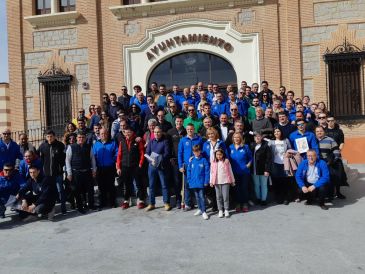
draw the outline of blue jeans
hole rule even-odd
[[[250,177],[250,175],[248,174],[234,174],[235,179],[235,183],[236,185],[234,189],[235,193],[235,201],[237,205],[242,205],[248,203],[248,188]]]
[[[62,212],[66,212],[66,196],[64,187],[63,182],[63,175],[57,175],[59,176],[55,176],[54,178],[57,188],[57,192],[58,190],[59,197],[61,204],[61,210]]]
[[[151,205],[155,205],[155,194],[156,178],[158,175],[161,183],[162,192],[163,196],[163,200],[164,204],[169,203],[170,199],[169,194],[168,187],[166,179],[166,171],[152,166],[153,165],[149,165],[148,169],[149,185],[149,195],[150,203]]]
[[[268,177],[263,175],[252,175],[255,187],[256,198],[262,201],[266,201],[267,196],[268,192]]]
[[[199,208],[201,212],[205,212],[206,211],[205,200],[204,189],[198,188],[194,188],[193,190],[195,194],[196,200]]]

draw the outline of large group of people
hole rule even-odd
[[[61,213],[67,215],[67,203],[83,215],[89,210],[101,210],[105,207],[121,207],[124,211],[131,206],[132,196],[137,198],[136,207],[148,211],[155,209],[157,195],[161,192],[165,211],[171,210],[172,206],[188,211],[198,207],[194,214],[208,219],[207,208],[218,213],[218,217],[230,217],[230,209],[235,209],[237,213],[246,212],[254,205],[267,206],[269,193],[273,193],[271,201],[287,205],[291,202],[306,200],[306,204],[311,204],[317,200],[321,209],[328,210],[327,202],[335,198],[345,199],[339,188],[348,184],[341,158],[341,151],[344,146],[344,134],[323,102],[311,103],[309,96],[295,97],[294,91],[287,91],[283,85],[276,94],[270,89],[267,81],[249,86],[245,80],[236,92],[230,84],[223,89],[216,84],[208,84],[206,88],[202,82],[183,89],[175,85],[169,91],[164,84],[152,83],[146,96],[139,85],[133,86],[133,95],[129,95],[127,87],[122,85],[120,96],[115,93],[103,94],[101,105],[90,105],[87,114],[84,109],[79,109],[77,117],[66,124],[64,136],[58,140],[54,131],[45,131],[45,141],[37,148],[29,142],[26,133],[20,134],[18,144],[11,137],[11,130],[7,127],[1,132],[0,149],[0,215],[4,218],[7,205],[27,219],[47,216],[51,220],[54,215],[56,202],[60,203]],[[123,201],[117,205],[116,199],[120,189]],[[98,198],[95,202],[95,185],[98,190]],[[170,202],[173,195],[175,203]]]

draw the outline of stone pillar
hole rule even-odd
[[[59,7],[58,2],[60,1],[56,0],[51,0],[51,14],[57,13],[59,11]]]

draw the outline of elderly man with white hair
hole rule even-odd
[[[0,171],[2,171],[5,163],[9,163],[13,165],[19,164],[20,160],[24,159],[22,154],[21,154],[19,145],[11,139],[11,132],[10,128],[5,128],[1,131],[0,148]]]

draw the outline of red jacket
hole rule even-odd
[[[140,168],[143,164],[144,160],[144,141],[142,140],[138,143],[139,157],[139,164]],[[121,169],[122,158],[123,154],[121,141],[119,145],[118,154],[117,156],[116,169]],[[129,140],[127,139],[125,139],[128,150],[130,150],[130,148],[131,144],[135,141],[136,137],[135,133]]]

